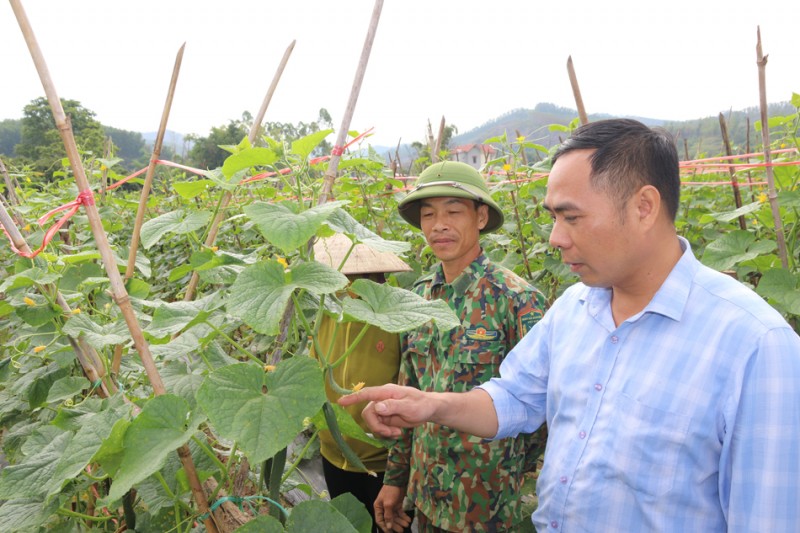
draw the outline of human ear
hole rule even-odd
[[[647,185],[638,190],[635,195],[636,201],[635,206],[637,210],[638,219],[649,226],[653,224],[658,217],[661,211],[661,197],[659,192],[653,185]]]
[[[486,204],[482,204],[477,207],[478,219],[478,226],[479,230],[483,230],[488,223],[489,216],[488,211],[488,207]]]

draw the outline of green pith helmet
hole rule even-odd
[[[480,173],[468,164],[454,161],[443,161],[432,165],[421,173],[414,188],[398,204],[399,213],[406,221],[415,227],[420,228],[420,200],[427,198],[442,197],[453,197],[471,199],[488,205],[489,220],[481,233],[489,233],[498,229],[502,226],[504,219],[502,212],[496,202],[492,199],[487,185]]]

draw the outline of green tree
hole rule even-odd
[[[105,134],[111,138],[113,143],[116,148],[114,155],[122,159],[121,165],[130,171],[140,168],[147,165],[150,153],[148,149],[145,141],[141,133],[104,126]]]
[[[0,121],[0,154],[10,157],[15,156],[15,146],[21,141],[21,121],[18,119],[8,119]]]
[[[21,139],[15,150],[17,156],[24,158],[33,165],[34,170],[43,172],[47,177],[51,177],[53,170],[60,167],[60,161],[66,154],[46,97],[40,97],[25,106],[21,123]],[[65,113],[69,118],[78,148],[85,153],[91,153],[100,158],[103,153],[103,145],[105,137],[102,125],[95,118],[95,113],[81,105],[79,101],[62,99],[61,103]]]
[[[243,138],[248,135],[250,127],[248,123],[252,121],[252,117],[247,113],[243,113],[242,119],[229,121],[227,125],[212,128],[208,136],[204,137],[189,134],[186,138],[193,143],[188,155],[189,165],[199,168],[213,169],[221,166],[230,153],[220,146],[238,145]]]

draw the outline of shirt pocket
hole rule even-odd
[[[671,491],[678,474],[682,454],[690,424],[690,417],[648,406],[623,394],[615,400],[612,435],[616,437],[610,444],[610,453],[605,456],[608,475],[613,479],[617,479],[635,492],[654,497],[660,497]]]
[[[478,385],[486,382],[493,377],[499,375],[499,366],[505,355],[506,350],[505,343],[499,340],[476,340],[463,336],[458,343],[454,345],[454,350],[451,356],[453,363],[451,381],[453,392],[462,392],[467,391]]]

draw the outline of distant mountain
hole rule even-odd
[[[191,141],[187,141],[185,135],[171,130],[166,130],[165,133],[162,145],[162,152],[166,147],[173,153],[182,157],[186,157],[193,144]],[[157,132],[144,132],[142,136],[151,150],[157,136]]]

